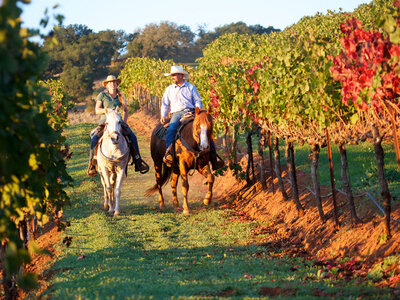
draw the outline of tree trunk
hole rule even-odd
[[[265,145],[265,139],[264,132],[259,126],[258,131],[259,138],[258,147],[258,153],[261,159],[260,176],[260,181],[262,185],[263,190],[266,190],[267,188],[266,180],[265,175],[265,163],[263,150]]]
[[[276,136],[274,139],[274,160],[275,173],[277,177],[278,181],[278,184],[280,188],[281,193],[285,200],[287,201],[289,198],[286,192],[281,174],[282,174],[280,161],[279,144],[279,140]]]
[[[252,139],[252,130],[251,130],[247,133],[246,142],[247,146],[248,160],[246,172],[246,180],[247,186],[250,186],[251,185],[253,181],[250,177],[250,173],[253,168],[253,180],[254,178],[254,162],[253,158]]]
[[[295,202],[296,206],[299,216],[303,216],[304,214],[304,210],[300,202],[298,193],[298,189],[296,171],[294,153],[293,142],[289,142],[287,139],[286,142],[285,152],[288,168],[288,170],[290,177],[292,188],[292,196]]]
[[[348,167],[347,158],[347,151],[346,151],[344,143],[340,143],[338,147],[341,158],[341,176],[343,184],[344,191],[345,191],[348,203],[350,208],[351,218],[353,224],[359,223],[361,222],[356,213],[355,205],[354,204],[354,200],[349,180],[348,181],[347,172]]]
[[[377,161],[377,171],[381,190],[381,194],[383,201],[385,211],[386,215],[385,218],[386,220],[385,225],[385,229],[387,237],[389,240],[391,237],[390,221],[391,207],[391,199],[392,197],[389,191],[387,183],[384,172],[384,152],[381,144],[382,142],[382,138],[377,127],[373,125],[372,127],[374,142],[374,148]]]
[[[325,216],[323,211],[321,198],[320,187],[318,176],[318,166],[320,149],[319,145],[315,144],[312,147],[312,155],[311,170],[311,174],[314,190],[316,203],[321,221],[325,224]]]

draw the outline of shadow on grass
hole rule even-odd
[[[73,297],[81,297],[85,299],[108,298],[124,299],[132,296],[159,299],[178,297],[198,297],[223,296],[226,292],[230,296],[245,297],[258,297],[270,289],[276,292],[279,286],[281,292],[274,296],[283,296],[287,297],[302,296],[316,297],[322,295],[347,298],[352,295],[371,299],[376,297],[385,298],[383,291],[376,288],[360,285],[349,284],[345,282],[333,282],[328,280],[315,282],[306,280],[310,271],[307,265],[299,266],[294,272],[289,264],[269,258],[267,253],[256,252],[258,257],[254,257],[254,248],[246,246],[224,247],[174,248],[155,250],[145,250],[141,241],[130,243],[126,242],[118,247],[106,248],[90,253],[83,257],[71,255],[57,262],[54,266],[54,271],[59,270],[58,279],[46,293],[57,299],[67,299]]]

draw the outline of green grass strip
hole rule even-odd
[[[68,164],[69,171],[75,181],[75,186],[68,191],[73,204],[63,212],[66,219],[72,224],[65,232],[66,236],[72,237],[72,243],[69,247],[58,245],[60,253],[51,269],[56,272],[44,296],[50,296],[54,299],[215,299],[265,299],[270,291],[279,291],[277,299],[309,299],[318,298],[322,295],[339,299],[359,298],[390,298],[389,291],[374,287],[371,280],[360,283],[356,278],[349,281],[326,279],[321,274],[320,268],[315,266],[312,261],[301,258],[272,258],[273,254],[285,249],[275,249],[274,253],[257,243],[257,239],[252,233],[254,227],[268,224],[252,221],[233,221],[229,219],[231,211],[219,209],[217,203],[204,210],[201,198],[194,191],[191,206],[193,213],[188,216],[173,211],[171,202],[167,200],[168,211],[160,212],[156,195],[150,198],[144,197],[144,190],[155,183],[152,169],[147,175],[136,174],[131,166],[122,190],[121,217],[114,218],[102,209],[102,188],[99,178],[89,179],[85,175],[87,164],[89,145],[88,133],[94,124],[79,124],[69,128],[66,133],[73,155]],[[150,161],[149,147],[144,139],[138,136],[142,154],[146,161]],[[269,238],[265,235],[258,238]]]

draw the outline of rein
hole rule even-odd
[[[120,157],[115,159],[111,158],[107,156],[103,153],[101,145],[100,146],[100,152],[103,157],[110,161],[114,163],[120,163],[128,154],[129,156],[129,148],[127,152]]]

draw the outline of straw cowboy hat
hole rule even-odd
[[[105,80],[102,82],[103,86],[106,86],[108,82],[111,82],[116,81],[118,86],[121,82],[121,79],[117,79],[114,75],[108,75],[106,79],[107,80]]]
[[[163,75],[168,76],[169,76],[173,74],[181,74],[185,75],[183,77],[184,79],[188,79],[189,78],[189,74],[188,72],[184,70],[182,66],[172,66],[171,69],[170,73],[166,73]]]

